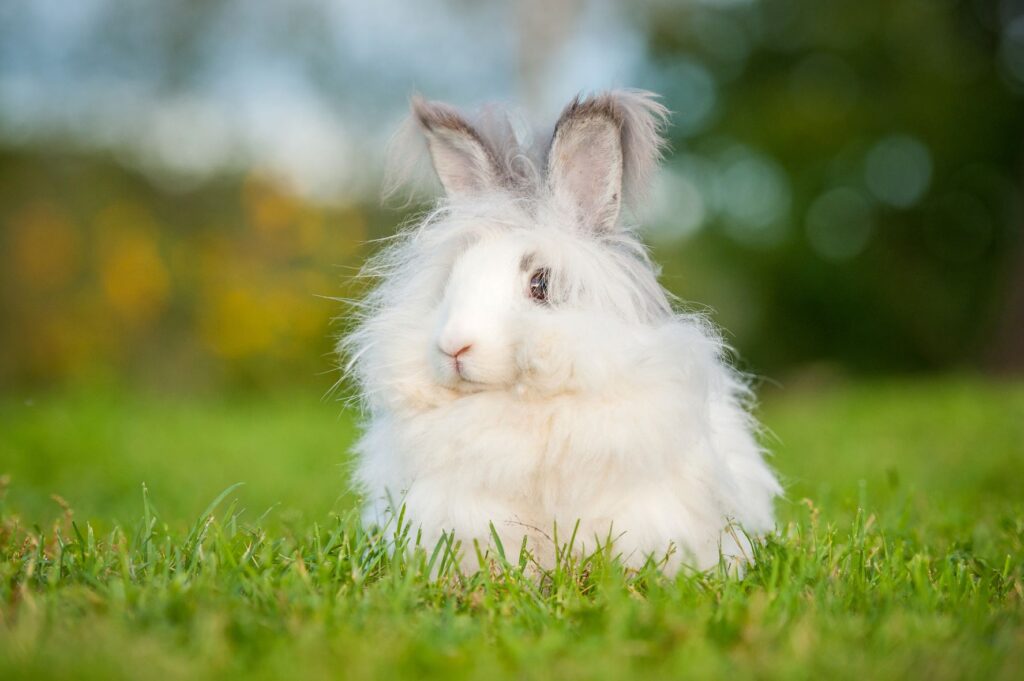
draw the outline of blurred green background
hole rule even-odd
[[[98,383],[186,394],[300,385],[324,393],[334,382],[331,338],[343,327],[345,308],[327,297],[355,295],[351,275],[372,249],[367,240],[387,235],[418,206],[379,209],[378,192],[385,146],[413,90],[468,106],[486,100],[514,101],[548,124],[576,91],[628,85],[656,90],[672,110],[671,153],[642,219],[670,289],[721,323],[750,371],[786,385],[794,377],[1021,369],[1024,348],[1024,256],[1021,199],[1024,117],[1024,3],[939,0],[737,0],[481,3],[447,0],[420,2],[137,2],[133,0],[8,0],[0,9],[0,378],[4,392]]]

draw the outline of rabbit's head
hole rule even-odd
[[[561,115],[548,142],[537,154],[518,142],[505,118],[473,123],[450,106],[413,99],[413,126],[425,141],[435,171],[445,191],[444,201],[419,225],[383,252],[369,267],[383,281],[369,299],[361,325],[346,341],[365,393],[387,392],[389,385],[417,383],[454,394],[511,388],[524,382],[530,342],[550,321],[608,314],[630,324],[646,324],[670,314],[670,305],[643,247],[621,220],[623,200],[637,201],[660,157],[661,131],[667,112],[648,92],[618,91],[572,101]]]

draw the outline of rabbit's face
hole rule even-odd
[[[464,392],[507,387],[519,378],[516,363],[517,340],[527,315],[548,306],[549,271],[538,250],[540,246],[523,234],[511,233],[491,236],[473,244],[459,255],[450,271],[436,314],[436,326],[429,352],[436,379],[439,384]]]
[[[623,197],[639,196],[658,160],[666,111],[648,92],[617,92],[571,101],[559,119],[543,153],[537,155],[519,144],[510,123],[475,126],[452,107],[413,98],[413,116],[447,198],[416,230],[384,252],[371,268],[385,280],[370,298],[366,319],[345,341],[369,399],[432,404],[456,394],[513,389],[522,394],[554,392],[566,387],[565,357],[581,351],[560,330],[583,328],[589,315],[611,315],[629,324],[648,324],[671,313],[643,246],[619,220]]]

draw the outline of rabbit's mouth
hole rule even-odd
[[[501,387],[479,375],[479,371],[477,367],[471,366],[466,362],[457,358],[452,363],[452,378],[455,384],[454,389],[459,392],[468,393],[480,392],[486,390],[491,390]]]
[[[478,365],[473,365],[460,361],[449,361],[440,363],[435,380],[442,386],[460,394],[473,394],[488,391],[497,391],[507,388],[509,382],[498,376],[491,376]]]
[[[435,379],[442,386],[459,393],[467,393],[478,392],[489,387],[487,383],[476,378],[468,369],[465,362],[457,358],[445,356],[439,358]]]
[[[454,371],[451,375],[440,379],[438,383],[442,386],[450,390],[457,395],[467,395],[490,391],[499,390],[502,386],[498,385],[469,376],[463,373],[455,374]]]

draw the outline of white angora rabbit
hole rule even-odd
[[[723,359],[723,341],[704,319],[675,312],[643,245],[621,218],[622,204],[640,198],[659,161],[667,110],[647,91],[615,91],[573,101],[566,107],[543,149],[520,144],[507,118],[493,111],[474,123],[449,106],[414,98],[411,128],[424,139],[446,196],[422,222],[398,237],[367,266],[380,283],[366,299],[358,327],[340,344],[361,390],[368,419],[357,449],[356,481],[366,498],[365,522],[385,524],[401,508],[428,548],[446,532],[462,542],[466,567],[476,565],[472,543],[493,547],[492,524],[512,561],[525,540],[542,567],[554,560],[553,527],[564,542],[576,527],[575,552],[587,552],[612,540],[613,552],[631,567],[669,556],[663,568],[674,573],[682,564],[704,570],[720,562],[741,563],[751,556],[747,539],[773,527],[773,499],[781,490],[755,438],[756,424],[746,409],[748,389]]]

